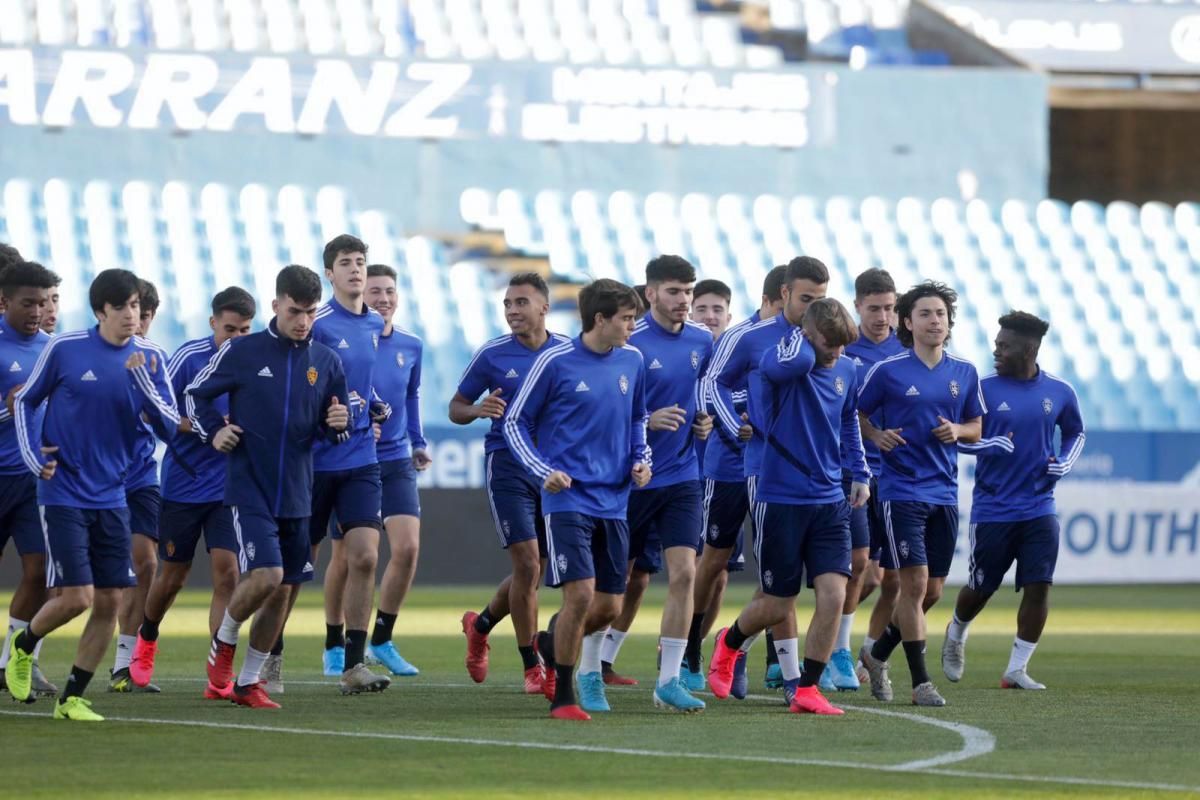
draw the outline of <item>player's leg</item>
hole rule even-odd
[[[656,518],[656,526],[668,575],[668,591],[660,627],[660,645],[661,661],[655,696],[661,705],[676,710],[698,710],[696,703],[703,702],[690,697],[687,690],[700,691],[704,686],[704,677],[698,673],[685,682],[680,679],[681,668],[694,618],[694,597],[697,553],[702,527],[702,492],[700,481],[687,481],[663,489],[665,500]]]
[[[630,550],[630,539],[628,523],[625,519],[598,519],[589,517],[590,533],[588,559],[594,578],[593,594],[584,623],[579,660],[578,682],[580,691],[580,704],[584,711],[607,712],[610,708],[606,697],[601,665],[602,652],[606,632],[622,612],[623,595],[626,590],[626,565]],[[559,560],[556,553],[551,553],[552,560]]]
[[[334,520],[334,508],[344,473],[336,471],[316,471],[314,475],[312,497],[312,514],[308,523],[312,547],[310,561],[315,567],[319,562],[321,543],[330,534],[332,552],[323,577],[323,599],[326,633],[322,659],[322,672],[327,677],[340,677],[345,668],[345,624],[343,605],[347,573],[339,520]]]
[[[661,570],[661,553],[656,538],[652,544],[648,544],[650,557],[644,556],[629,563],[624,597],[620,613],[614,618],[605,634],[601,654],[602,678],[607,685],[631,686],[638,685],[638,680],[616,672],[613,666],[632,626],[650,582],[652,573]]]
[[[0,654],[0,690],[4,689],[4,677],[10,657],[12,640],[16,634],[26,628],[46,599],[46,561],[43,544],[39,543],[42,552],[23,552],[19,546],[22,573],[10,603],[8,626],[5,639]],[[52,696],[57,694],[58,688],[46,678],[39,667],[38,658],[44,640],[40,640],[32,654],[31,691],[35,696]]]
[[[855,660],[851,650],[851,636],[854,619],[862,594],[862,588],[871,565],[870,556],[870,542],[871,538],[868,507],[850,508],[850,554],[851,574],[845,590],[845,598],[839,622],[837,636],[832,654],[822,676],[821,689],[826,691],[841,690],[853,691],[859,689],[859,681],[855,673]],[[848,482],[844,481],[843,487],[847,494],[850,488]]]
[[[123,589],[118,587],[102,588],[96,587],[91,610],[79,640],[72,667],[53,712],[56,719],[71,719],[87,721],[98,721],[103,719],[90,710],[90,702],[83,700],[83,695],[103,658],[113,635],[117,622],[117,615]]]
[[[702,508],[701,533],[704,538],[703,548],[697,566],[692,624],[689,629],[687,656],[689,678],[701,689],[703,678],[696,680],[695,675],[703,676],[702,657],[702,643],[714,626],[718,618],[731,564],[735,564],[740,553],[742,537],[742,525],[748,511],[748,496],[745,482],[720,482],[710,479],[705,481]]]
[[[804,532],[803,547],[804,574],[810,576],[809,583],[815,594],[815,606],[805,640],[803,671],[790,703],[793,712],[841,715],[842,711],[833,707],[817,690],[840,634],[848,580],[853,570],[846,567],[851,561],[853,538],[851,530],[852,509],[846,501],[831,504],[805,507],[808,517],[808,524]]]
[[[547,646],[543,650],[553,664],[556,676],[554,696],[551,701],[551,716],[564,719],[583,720],[591,719],[580,706],[576,696],[574,674],[585,633],[584,628],[596,589],[595,567],[592,555],[592,541],[597,526],[592,518],[573,512],[554,512],[546,515],[547,567],[545,579],[546,586],[562,589],[562,606],[551,620],[552,634],[541,639]],[[600,680],[599,691],[603,698],[603,684]],[[627,556],[622,554],[622,567]]]
[[[1001,583],[1016,556],[1014,526],[1007,523],[972,523],[969,528],[969,558],[966,584],[960,591],[956,599],[954,611],[946,629],[941,654],[943,672],[949,680],[956,682],[962,679],[965,669],[965,650],[970,624],[982,610]]]
[[[383,528],[380,512],[382,505],[381,471],[378,463],[350,470],[340,488],[335,506],[342,531],[346,568],[344,603],[346,626],[346,656],[342,678],[343,693],[358,693],[364,691],[379,691],[387,685],[368,669],[364,663],[368,632],[372,614],[380,538]]]
[[[1050,589],[1056,564],[1059,542],[1059,523],[1056,516],[1050,515],[1021,523],[1020,545],[1017,560],[1017,585],[1023,594],[1017,617],[1017,631],[1008,665],[1001,683],[1003,688],[1044,689],[1044,685],[1032,679],[1027,672],[1028,664],[1041,637],[1048,617]]]
[[[416,472],[410,459],[398,459],[380,464],[382,492],[381,512],[385,534],[389,543],[389,559],[380,582],[380,599],[369,646],[369,652],[395,676],[414,676],[420,671],[400,655],[393,641],[394,626],[400,609],[411,587],[418,561],[420,529],[420,508]]]
[[[145,604],[158,567],[158,544],[162,502],[159,487],[155,485],[142,487],[126,494],[131,531],[130,557],[136,584],[122,595],[118,612],[118,630],[117,645],[108,691],[158,693],[160,689],[148,682],[142,687],[132,681],[129,670],[137,644],[137,631],[144,618]]]

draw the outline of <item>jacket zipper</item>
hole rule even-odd
[[[275,505],[275,517],[279,516],[285,477],[284,472],[285,455],[290,407],[290,398],[292,383],[292,374],[294,347],[289,347],[287,362],[282,429],[280,440],[278,474],[277,495]]]

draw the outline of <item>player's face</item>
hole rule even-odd
[[[276,316],[276,326],[281,335],[294,341],[303,341],[310,335],[314,324],[318,307],[317,303],[310,304],[298,302],[286,294],[277,297],[272,302],[273,310]]]
[[[812,325],[806,325],[804,329],[805,335],[814,349],[816,363],[823,367],[832,367],[844,352],[844,346],[830,346],[825,336]]]
[[[326,276],[339,293],[353,297],[361,297],[364,293],[366,282],[366,257],[363,252],[338,252],[331,269],[326,270]]]
[[[658,318],[667,320],[676,325],[680,325],[686,321],[689,315],[693,292],[694,283],[690,282],[670,281],[664,281],[656,284],[648,284],[646,288],[646,296],[649,304]]]
[[[41,329],[48,334],[53,334],[57,326],[57,319],[59,303],[59,289],[56,287],[49,290],[49,297],[45,309],[43,310],[41,322]]]
[[[398,302],[396,284],[394,280],[387,275],[367,277],[364,299],[368,306],[383,316],[386,321],[390,323],[397,307]]]
[[[25,335],[35,334],[40,328],[49,304],[49,294],[51,290],[33,287],[18,287],[12,297],[7,298],[5,309],[5,320],[9,327]]]
[[[520,336],[525,335],[544,327],[549,305],[546,299],[535,287],[527,285],[519,285],[507,287],[503,303],[506,321],[514,335]]]
[[[145,310],[143,309],[139,311],[139,322],[137,335],[144,338],[149,336],[150,331],[156,315],[156,311]]]
[[[914,342],[927,347],[937,347],[942,345],[950,334],[947,306],[941,297],[923,297],[917,300],[914,306],[911,318],[903,320],[912,333]]]
[[[996,337],[993,355],[995,372],[1003,376],[1011,376],[1019,374],[1023,371],[1024,364],[1031,354],[1032,345],[1029,340],[1010,330],[1001,329]]]
[[[139,296],[135,293],[123,303],[116,305],[105,303],[103,311],[96,312],[101,334],[106,340],[115,342],[124,343],[137,334],[141,324],[140,301]]]
[[[614,348],[621,347],[625,345],[632,334],[637,318],[636,309],[620,307],[612,317],[608,318],[598,314],[596,328],[601,344]]]
[[[241,316],[233,311],[227,310],[221,312],[219,316],[210,317],[210,325],[214,334],[214,341],[217,347],[221,346],[225,341],[249,334],[251,330],[252,318]]]
[[[798,325],[808,307],[814,301],[826,297],[827,284],[819,284],[807,279],[799,279],[783,286],[782,291],[784,305],[783,310],[787,320],[794,325]]]
[[[724,297],[713,293],[709,293],[694,298],[692,306],[691,317],[693,321],[706,326],[712,333],[715,340],[727,329],[731,320],[731,315],[727,302]]]
[[[878,342],[886,338],[892,329],[896,300],[895,293],[890,292],[867,295],[861,298],[856,298],[855,303],[856,310],[859,315],[862,331],[871,339]]]

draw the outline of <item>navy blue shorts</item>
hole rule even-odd
[[[745,569],[745,560],[742,535],[739,533],[731,550],[726,566],[726,572],[739,572]],[[697,555],[702,556],[706,543],[702,540],[697,549]]]
[[[759,557],[761,542],[761,535],[766,505],[765,503],[756,503],[754,499],[757,490],[758,476],[750,476],[746,478],[747,494],[750,510],[751,536],[752,549],[757,561]]]
[[[851,537],[853,549],[869,548],[872,559],[878,560],[884,536],[881,510],[877,495],[877,481],[873,476],[868,483],[870,494],[867,504],[858,508],[851,507]],[[843,474],[843,492],[849,502],[853,482],[851,477]]]
[[[283,583],[294,585],[310,581],[314,578],[313,565],[310,560],[309,518],[275,518],[266,510],[234,506],[230,508],[235,534],[239,547],[238,554],[239,568],[242,574],[260,568],[283,567]]]
[[[379,464],[382,490],[382,500],[381,507],[383,520],[400,515],[420,518],[420,503],[417,485],[417,474],[410,457],[383,462]]]
[[[879,498],[877,480],[873,477],[871,481],[871,496],[867,504],[867,518],[870,536],[869,540],[870,560],[877,562],[881,561],[883,549],[887,541],[886,526],[883,508],[883,501]]]
[[[547,553],[545,525],[541,509],[541,487],[536,480],[512,454],[508,449],[489,452],[486,458],[486,490],[496,532],[502,548],[506,549],[514,544],[537,539],[540,557],[546,558]]]
[[[1054,514],[1032,519],[1010,522],[991,522],[975,523],[970,526],[971,551],[968,576],[968,587],[987,594],[993,593],[1002,585],[1004,577],[1015,560],[1017,566],[1015,586],[1018,591],[1025,585],[1036,583],[1052,583],[1059,547],[1059,520]]]
[[[929,577],[942,578],[949,574],[957,539],[959,514],[957,505],[943,505],[910,501],[883,501],[886,540],[880,562],[884,569],[896,569],[915,566],[928,566]]]
[[[700,481],[690,480],[668,486],[631,492],[628,503],[629,549],[630,559],[635,561],[644,554],[643,564],[652,568],[641,570],[652,574],[661,570],[661,552],[672,547],[685,547],[696,551],[701,539],[702,523],[702,495]]]
[[[569,582],[595,578],[595,591],[619,595],[625,593],[629,543],[629,530],[626,520],[598,518],[575,512],[556,512],[546,515],[548,562],[545,580],[547,586],[556,587]]]
[[[131,537],[128,508],[90,509],[51,505],[41,507],[41,515],[47,549],[47,587],[93,586],[98,589],[125,588],[136,584],[130,557]]]
[[[177,563],[192,563],[196,548],[202,534],[208,553],[215,549],[222,549],[236,553],[240,552],[234,527],[231,508],[218,501],[203,503],[187,503],[164,500],[160,519],[159,556],[162,561]]]
[[[314,482],[312,496],[312,512],[309,528],[313,546],[319,544],[329,529],[334,539],[341,539],[345,531],[361,528],[372,528],[382,533],[382,488],[380,464],[371,464],[347,470],[325,471],[314,472]],[[340,525],[331,529],[330,520],[335,513]]]
[[[149,485],[126,493],[126,498],[129,514],[131,532],[143,535],[155,541],[159,540],[159,523],[161,515],[162,499],[159,485]]]
[[[749,510],[747,483],[743,481],[728,482],[705,479],[702,507],[702,525],[704,544],[720,549],[734,548],[742,540],[743,524]]]
[[[45,541],[39,516],[37,496],[37,477],[28,471],[20,474],[0,476],[0,553],[4,550],[9,540],[14,541],[17,552],[20,556],[45,554]]]
[[[844,500],[836,503],[804,506],[765,502],[760,542],[759,563],[760,584],[765,594],[780,597],[792,597],[798,595],[807,578],[810,585],[815,576],[830,573],[851,576],[850,506]]]

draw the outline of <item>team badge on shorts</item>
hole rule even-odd
[[[976,586],[980,586],[984,583],[985,577],[985,573],[982,568],[978,568],[974,574],[975,582]]]
[[[556,563],[559,571],[562,572],[566,572],[568,567],[568,560],[565,554],[559,554],[556,559]]]
[[[719,535],[720,529],[718,525],[714,523],[715,524],[711,524],[708,531],[709,539],[713,541],[716,541]]]
[[[396,358],[397,366],[402,367],[405,365],[405,361],[404,357],[402,353],[396,353]]]
[[[250,542],[245,545],[245,550],[247,557],[250,561],[254,560],[256,552],[256,548],[254,542]]]
[[[306,373],[306,377],[311,386],[315,386],[318,376],[318,370],[314,367],[309,367]]]
[[[623,395],[627,394],[629,386],[629,382],[626,376],[623,373],[619,378],[618,383],[620,390]]]
[[[836,393],[840,396],[844,394],[845,385],[843,380],[840,376],[835,378],[834,386]]]
[[[771,588],[773,581],[773,574],[771,570],[768,570],[763,573],[763,583],[765,588]]]
[[[690,359],[691,365],[694,370],[698,369],[699,365],[700,359],[699,355],[697,351],[693,350],[690,355]]]
[[[902,558],[908,558],[910,550],[909,544],[907,540],[901,540],[898,545],[898,549],[899,553]]]
[[[1054,405],[1052,400],[1047,397],[1042,400],[1042,407],[1045,414],[1048,415],[1052,413]]]
[[[173,557],[175,553],[175,545],[173,541],[168,540],[166,544],[166,552],[169,557]]]
[[[953,398],[958,398],[960,391],[959,383],[955,380],[951,380],[949,384],[949,389],[951,394]]]

